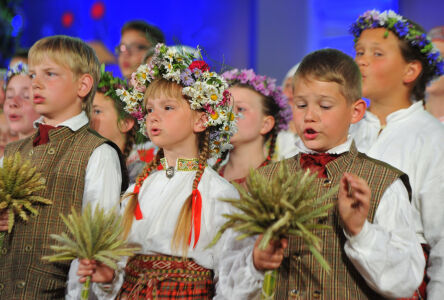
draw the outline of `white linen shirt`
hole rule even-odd
[[[134,220],[128,238],[128,242],[138,244],[141,248],[138,254],[153,255],[165,255],[182,256],[181,252],[177,253],[171,247],[172,239],[179,214],[184,203],[191,194],[196,171],[177,171],[177,162],[173,177],[169,178],[165,175],[165,170],[155,171],[147,177],[140,188],[139,197],[139,203],[143,218],[139,220]],[[214,271],[214,281],[216,285],[216,295],[222,299],[245,299],[241,297],[229,298],[223,295],[231,288],[219,283],[219,267],[224,263],[220,260],[224,253],[230,252],[231,243],[227,239],[225,234],[216,245],[210,248],[206,249],[220,228],[228,220],[221,215],[233,212],[232,206],[218,199],[223,198],[239,198],[238,192],[230,183],[220,176],[211,167],[206,167],[198,186],[202,199],[201,229],[199,240],[195,249],[191,246],[186,257],[193,259],[198,264]],[[93,289],[100,299],[114,299],[123,284],[123,269],[126,264],[126,260],[119,262],[119,269],[112,284],[110,285],[92,284]],[[234,294],[249,289],[253,286],[254,291],[260,285],[259,281],[254,279],[236,284]],[[128,188],[127,193],[133,192],[134,184]],[[236,269],[236,274],[243,274],[244,270]],[[244,262],[243,267],[248,267]],[[194,242],[194,235],[191,241]]]
[[[82,202],[82,208],[86,206],[88,203],[92,203],[92,207],[99,205],[106,209],[110,209],[118,205],[120,198],[120,192],[122,179],[120,163],[118,155],[114,148],[107,144],[102,144],[93,151],[87,165],[84,190]],[[79,281],[77,274],[78,266],[78,260],[73,260],[70,267],[68,278],[66,299],[80,299],[82,285]],[[83,110],[79,115],[73,117],[57,125],[67,127],[76,132],[90,121]],[[37,128],[39,123],[43,123],[43,117],[40,118],[34,122],[34,127]],[[3,166],[3,157],[0,160],[0,166]],[[94,299],[94,295],[90,295],[90,299]]]
[[[427,288],[428,300],[442,299],[444,292],[444,125],[423,109],[422,102],[417,102],[407,108],[396,111],[387,116],[385,129],[381,124],[379,120],[375,115],[368,111],[360,122],[351,126],[350,133],[356,142],[358,150],[365,153],[369,156],[386,162],[401,170],[408,175],[412,189],[413,220],[418,238],[421,243],[427,243],[431,248],[427,270],[427,274],[430,278]]]
[[[375,212],[374,223],[365,221],[364,226],[358,235],[351,237],[344,232],[347,239],[344,249],[347,256],[370,287],[383,296],[393,298],[411,296],[422,280],[425,261],[421,247],[416,237],[412,216],[412,208],[409,202],[408,193],[402,181],[398,179],[385,191]],[[248,270],[255,270],[251,257],[252,247],[239,250],[237,263],[233,261],[232,265],[242,265],[239,261],[243,255],[245,263],[251,264]],[[339,154],[349,151],[353,139],[349,138],[345,143],[331,149],[326,153]],[[297,153],[317,153],[305,147],[299,137],[296,142]],[[259,271],[250,271],[251,277],[260,278]],[[230,277],[229,272],[225,274]]]

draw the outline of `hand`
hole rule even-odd
[[[288,239],[285,239],[270,241],[265,250],[261,250],[258,246],[261,241],[263,236],[261,234],[257,239],[254,246],[253,253],[253,262],[256,269],[262,271],[266,270],[277,269],[280,265],[283,259],[284,251],[288,244]]]
[[[8,229],[8,213],[7,209],[3,209],[5,210],[0,211],[0,231],[7,231]]]
[[[86,280],[86,276],[91,276],[91,281],[101,283],[109,283],[113,281],[114,277],[114,270],[103,263],[97,262],[95,260],[81,259],[79,262],[79,266],[77,274],[80,278],[79,281],[83,284]]]
[[[341,178],[338,199],[338,210],[346,231],[352,236],[359,234],[363,227],[368,214],[370,203],[371,191],[366,181],[358,176],[348,173],[344,173],[343,177]]]

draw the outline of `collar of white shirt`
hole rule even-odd
[[[334,154],[341,154],[349,151],[351,146],[353,142],[353,140],[350,135],[349,135],[346,142],[326,151],[325,153]],[[314,151],[306,147],[300,138],[298,138],[296,142],[296,147],[298,151],[298,153],[302,153],[315,154],[320,153],[315,151]]]
[[[423,103],[422,101],[418,101],[409,106],[408,108],[400,109],[389,114],[386,119],[387,123],[392,122],[401,121],[401,120],[409,118],[411,115],[417,111],[424,110]],[[379,123],[379,121],[378,117],[369,111],[367,110],[365,114],[365,118],[370,121]]]
[[[89,120],[84,111],[81,112],[81,113],[57,125],[56,127],[63,126],[70,128],[72,131],[76,131],[83,127],[84,125],[88,124]],[[36,120],[33,124],[34,128],[38,128],[38,124],[45,124],[43,116],[40,117],[40,118]]]

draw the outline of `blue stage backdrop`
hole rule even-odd
[[[353,56],[353,41],[347,30],[350,24],[364,11],[370,9],[392,9],[400,12],[420,23],[427,29],[444,22],[438,11],[444,11],[444,0],[417,1],[403,0],[336,0],[226,0],[222,1],[190,0],[155,1],[147,0],[117,1],[71,0],[22,0],[16,26],[22,29],[21,45],[29,47],[39,38],[50,35],[61,34],[76,36],[88,41],[101,41],[111,52],[119,41],[121,28],[126,21],[137,19],[142,19],[161,28],[165,33],[168,44],[182,44],[195,47],[200,44],[212,66],[219,70],[221,66],[242,68],[249,67],[254,68],[260,73],[275,77],[281,80],[289,68],[298,62],[304,55],[313,50],[325,47],[338,48]],[[117,66],[107,66],[117,74],[119,74]]]

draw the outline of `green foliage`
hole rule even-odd
[[[70,233],[52,234],[51,237],[57,241],[59,245],[52,245],[50,248],[54,250],[56,254],[42,258],[52,262],[70,260],[77,258],[84,259],[92,259],[105,264],[111,268],[116,269],[118,261],[124,256],[130,256],[140,248],[128,246],[122,238],[123,227],[121,225],[121,218],[115,210],[107,212],[102,208],[98,207],[93,211],[89,203],[84,209],[82,214],[77,213],[73,207],[70,215],[66,216],[60,215],[67,228]]]
[[[311,231],[317,229],[330,229],[330,226],[314,223],[315,219],[327,216],[329,210],[334,204],[323,204],[326,200],[338,191],[338,186],[332,188],[320,198],[316,198],[317,190],[315,183],[316,174],[310,174],[309,170],[293,172],[288,170],[287,164],[281,162],[277,174],[270,180],[261,175],[257,170],[251,170],[246,182],[247,188],[235,184],[240,194],[240,199],[220,199],[229,203],[243,213],[226,214],[224,215],[228,220],[221,228],[209,246],[215,245],[225,231],[230,228],[241,233],[237,239],[241,239],[251,236],[264,234],[258,248],[265,249],[270,241],[291,235],[301,237],[320,264],[329,272],[331,268],[319,252],[320,239]]]
[[[36,196],[35,193],[45,188],[45,182],[40,173],[37,173],[35,167],[31,167],[31,162],[27,159],[24,163],[19,152],[18,152],[13,156],[5,157],[3,161],[3,166],[0,170],[0,210],[7,209],[9,218],[8,227],[8,232],[11,232],[17,216],[21,218],[24,221],[28,221],[28,214],[38,215],[38,211],[32,204],[51,204],[53,202],[40,196]]]

